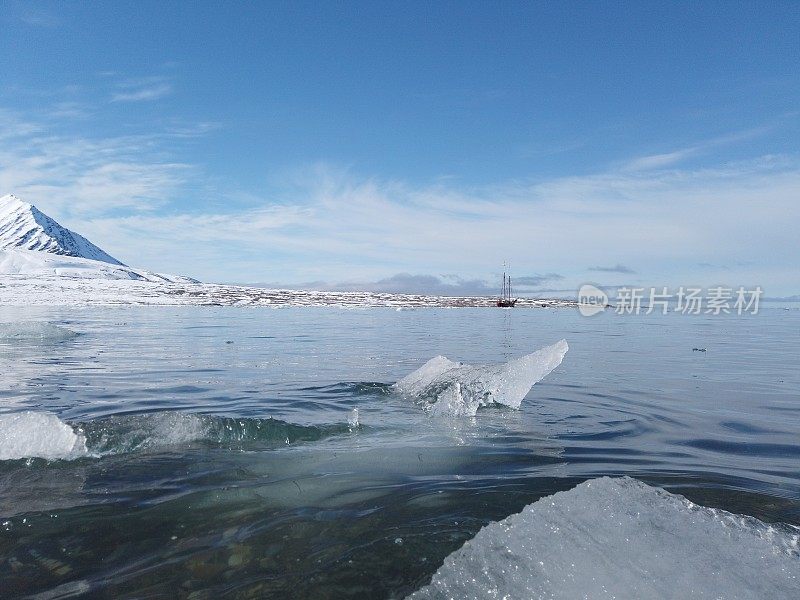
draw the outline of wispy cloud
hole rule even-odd
[[[0,190],[16,193],[60,215],[96,215],[120,209],[149,210],[169,200],[186,181],[192,171],[191,165],[163,159],[163,147],[168,134],[135,135],[104,138],[89,138],[49,132],[51,123],[27,121],[8,111],[0,113]],[[57,115],[48,111],[49,118],[58,119]]]
[[[415,275],[407,273],[399,273],[390,277],[380,279],[374,282],[355,282],[327,285],[328,289],[345,291],[350,290],[362,290],[391,293],[408,293],[459,296],[490,295],[497,292],[496,287],[481,279],[466,279],[456,276]]]
[[[172,86],[166,83],[162,83],[147,87],[143,87],[135,90],[127,91],[122,91],[112,94],[112,102],[132,102],[149,101],[158,99],[168,95],[172,92]]]
[[[46,125],[23,117],[13,112],[6,109],[0,108],[0,141],[5,141],[9,144],[19,145],[24,148],[24,143],[27,137],[40,134],[46,130]]]
[[[638,157],[630,160],[621,166],[623,171],[645,171],[657,169],[661,169],[675,165],[693,157],[698,156],[713,149],[734,144],[759,137],[768,133],[778,127],[780,123],[776,122],[719,136],[682,148],[668,152]]]
[[[392,276],[383,278],[373,281],[362,279],[334,282],[318,280],[299,283],[295,282],[256,282],[248,281],[238,282],[265,287],[291,289],[299,289],[333,291],[366,291],[384,293],[399,293],[452,296],[482,296],[498,294],[500,285],[481,279],[467,279],[453,275],[437,275],[398,273]]]
[[[529,276],[521,276],[514,277],[513,281],[517,286],[537,288],[547,284],[565,279],[563,275],[551,272],[546,274]]]
[[[313,208],[294,205],[285,206],[271,205],[253,209],[229,213],[210,214],[206,213],[194,214],[183,213],[173,214],[139,214],[117,217],[103,217],[90,219],[92,226],[120,230],[120,235],[124,235],[123,231],[133,238],[142,236],[164,240],[177,244],[184,243],[223,243],[251,245],[257,247],[265,242],[264,236],[275,231],[281,239],[286,229],[302,226],[315,213]]]
[[[111,98],[112,102],[139,102],[156,100],[164,97],[172,93],[173,87],[171,83],[165,77],[150,77],[146,78],[125,80],[117,84],[118,90],[112,94]]]
[[[20,3],[15,2],[8,5],[16,15],[20,21],[27,25],[35,27],[52,28],[56,27],[60,24],[60,20],[56,14],[42,6],[28,2]]]
[[[47,116],[52,119],[83,119],[88,118],[91,114],[91,110],[86,104],[76,101],[64,101],[55,103],[47,112]]]
[[[174,159],[173,146],[212,132],[216,124],[165,127],[160,133],[97,138],[52,133],[51,125],[0,110],[0,192],[13,192],[35,203],[128,263],[168,272],[186,273],[210,281],[297,281],[372,282],[374,289],[493,293],[498,269],[513,251],[515,280],[521,289],[568,288],[583,282],[589,260],[597,273],[634,274],[629,262],[635,257],[639,279],[646,277],[661,285],[688,284],[686,277],[729,279],[736,285],[757,284],[790,292],[798,288],[794,259],[800,252],[795,229],[800,219],[800,156],[764,156],[710,168],[628,170],[618,166],[590,175],[531,181],[517,180],[472,189],[444,179],[427,186],[363,176],[322,163],[294,170],[258,192],[229,191],[213,185],[211,175],[198,166]],[[698,263],[738,265],[725,272],[697,267]],[[203,209],[214,196],[214,210]]]
[[[187,246],[194,249],[190,261],[203,260],[202,269],[189,272],[202,278],[244,281],[380,281],[386,272],[405,273],[414,268],[417,276],[446,272],[459,272],[469,281],[485,281],[485,274],[495,273],[513,247],[518,283],[536,287],[556,282],[569,287],[585,270],[586,255],[609,261],[594,268],[599,272],[632,274],[624,262],[634,253],[638,261],[650,265],[649,277],[673,276],[678,264],[691,271],[698,261],[749,260],[749,264],[773,264],[773,273],[753,267],[737,271],[743,285],[759,277],[791,281],[789,259],[780,260],[800,252],[792,224],[800,221],[800,206],[795,202],[800,185],[800,160],[763,158],[718,169],[645,174],[610,172],[597,175],[465,191],[441,188],[416,188],[394,181],[363,180],[343,172],[317,167],[307,171],[299,188],[277,190],[256,209],[211,215],[141,216],[95,220],[87,223],[132,253],[146,239],[158,238],[165,247]],[[384,290],[398,282],[412,288],[421,283],[435,290],[434,281],[401,279],[383,282]],[[542,275],[523,275],[532,265],[546,265],[554,269]],[[148,257],[137,251],[142,260],[163,261],[163,251]],[[774,248],[782,248],[778,259]]]
[[[588,271],[608,273],[633,274],[637,272],[626,265],[621,264],[617,264],[613,266],[596,266],[587,268]]]
[[[631,171],[650,170],[664,168],[680,162],[698,153],[699,147],[692,147],[661,154],[657,154],[640,157],[632,160],[625,165],[625,169]]]

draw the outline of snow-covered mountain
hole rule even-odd
[[[105,262],[115,265],[124,265],[122,263],[80,235],[60,225],[54,220],[40,211],[34,206],[10,194],[0,197],[0,250],[30,250]]]
[[[154,273],[146,270],[128,267],[80,235],[62,226],[30,204],[25,202],[13,195],[0,196],[0,274],[101,279],[126,279],[157,282],[194,282],[192,278]]]

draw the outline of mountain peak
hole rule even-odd
[[[0,250],[18,249],[39,251],[59,255],[96,260],[115,265],[122,265],[122,263],[99,248],[80,235],[62,226],[32,205],[11,194],[0,197]]]

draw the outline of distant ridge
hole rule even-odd
[[[116,259],[80,235],[62,226],[30,204],[10,194],[0,197],[0,250],[31,250],[66,256],[95,260],[115,265],[125,266],[122,262]]]

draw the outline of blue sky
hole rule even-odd
[[[530,290],[575,289],[582,283],[652,285],[761,285],[768,296],[800,294],[797,230],[800,220],[800,9],[799,3],[674,2],[513,3],[509,2],[283,3],[49,3],[0,1],[0,193],[16,193],[129,264],[216,281],[283,283],[446,291],[491,289],[505,259]]]

